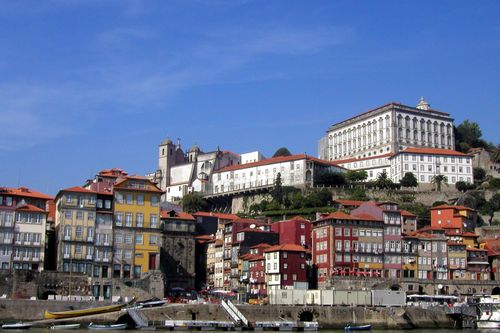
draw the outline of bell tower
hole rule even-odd
[[[155,181],[157,181],[160,187],[164,192],[170,184],[170,169],[175,163],[175,147],[172,141],[168,138],[162,142],[159,146],[158,157],[159,155],[158,169],[155,175]]]

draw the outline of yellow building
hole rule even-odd
[[[96,192],[80,187],[73,187],[59,191],[55,199],[56,207],[56,219],[55,224],[57,235],[57,267],[58,271],[83,273],[91,276],[93,268],[95,224]]]
[[[113,268],[114,272],[120,271],[120,276],[126,278],[139,278],[145,273],[160,269],[160,252],[161,240],[160,217],[160,197],[163,193],[156,185],[145,177],[137,176],[129,176],[117,181],[114,185],[114,251]]]

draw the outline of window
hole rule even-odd
[[[136,278],[140,278],[141,276],[141,266],[134,266],[134,277]]]
[[[83,233],[82,226],[77,226],[76,229],[76,237],[81,238]]]
[[[156,235],[150,235],[149,240],[149,244],[152,245],[157,245],[158,240],[158,236]]]
[[[106,200],[105,199],[104,204],[105,209],[111,209],[111,200]]]
[[[88,212],[87,219],[91,221],[95,219],[95,214],[92,212]]]
[[[117,193],[116,196],[116,200],[119,204],[123,204],[123,194],[121,193]]]
[[[126,213],[125,220],[125,226],[130,227],[132,226],[132,213]]]
[[[133,194],[129,193],[128,193],[126,195],[126,204],[130,204],[129,205],[133,204]]]
[[[142,194],[138,194],[137,197],[137,205],[144,205],[144,195]]]
[[[159,197],[155,195],[152,195],[151,198],[151,206],[158,206],[159,202]]]
[[[124,236],[125,244],[132,244],[132,234],[130,233],[125,233],[125,238]]]
[[[136,227],[143,227],[144,217],[145,216],[141,213],[137,213],[136,216]]]
[[[120,233],[115,233],[115,243],[117,244],[121,244],[123,241],[123,235]]]
[[[151,214],[150,217],[150,227],[153,228],[158,228],[158,216],[155,214]]]
[[[65,210],[64,215],[65,219],[68,219],[69,220],[73,218],[73,215],[71,210]]]
[[[143,243],[143,234],[136,234],[135,239],[135,243],[138,244],[142,245]]]

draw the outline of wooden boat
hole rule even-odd
[[[14,323],[4,324],[0,327],[3,329],[30,329],[32,326],[32,324],[30,323],[16,322],[18,323]]]
[[[357,325],[359,326],[349,324],[344,327],[345,332],[346,331],[354,331],[367,330],[371,330],[372,325]]]
[[[91,322],[88,326],[88,329],[97,330],[123,330],[127,328],[127,324],[126,323],[120,324],[116,324],[100,325],[92,323]]]
[[[64,330],[79,329],[81,325],[82,324],[77,323],[76,324],[72,324],[58,325],[52,325],[50,328],[50,329],[55,330]]]
[[[58,312],[51,312],[46,310],[44,314],[44,319],[60,319],[77,317],[82,316],[98,314],[111,312],[118,311],[123,308],[134,303],[135,301],[135,296],[131,301],[127,303],[115,304],[99,307],[83,309]]]

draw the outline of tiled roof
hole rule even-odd
[[[487,249],[482,249],[467,247],[469,248],[466,248],[467,251],[482,252],[487,252]]]
[[[197,212],[193,214],[193,216],[210,217],[215,217],[219,219],[230,220],[236,220],[240,218],[238,216],[234,214],[230,214],[213,212]]]
[[[249,248],[252,248],[250,249],[263,248],[268,248],[272,246],[266,243],[260,243],[255,245]]]
[[[25,187],[21,187],[17,189],[16,188],[0,187],[0,195],[5,195],[20,196],[33,198],[51,200],[49,199],[53,199],[53,197],[43,193],[31,190],[31,189]]]
[[[385,154],[372,156],[359,158],[352,158],[341,160],[335,160],[334,162],[339,164],[343,164],[353,162],[368,160],[380,158],[390,157],[394,155],[393,153],[387,153]]]
[[[409,217],[416,217],[416,215],[406,210],[400,210],[402,216]]]
[[[280,163],[305,159],[309,161],[313,161],[321,164],[335,166],[341,168],[343,167],[337,165],[337,162],[333,162],[319,159],[305,154],[297,154],[299,155],[283,156],[275,157],[262,160],[261,161],[244,164],[234,165],[225,167],[215,171],[214,173],[217,173],[230,171],[248,168],[266,165]]]
[[[445,209],[450,209],[463,210],[476,211],[473,209],[465,206],[457,205],[459,206],[445,205],[438,205],[440,206],[435,206],[430,208],[430,210]]]
[[[67,188],[65,189],[63,189],[59,192],[67,192],[84,193],[89,193],[96,194],[96,192],[95,191],[89,190],[85,188],[77,186],[73,187]]]
[[[25,211],[36,212],[45,213],[45,210],[39,208],[33,205],[29,204],[25,204],[16,208],[16,211]]]
[[[56,211],[55,201],[54,200],[50,200],[48,201],[47,202],[47,206],[48,214],[47,218],[50,220],[55,221],[55,217]]]
[[[99,174],[101,176],[107,176],[112,177],[125,176],[129,174],[123,170],[119,168],[113,168],[111,169],[105,169],[100,171]]]
[[[276,252],[280,251],[295,252],[309,252],[305,248],[299,245],[293,244],[281,244],[283,245],[278,245],[272,246],[263,251],[266,252]]]
[[[327,220],[331,219],[342,220],[353,220],[372,221],[376,221],[380,222],[384,220],[378,219],[368,214],[363,213],[354,215],[352,214],[350,215],[340,211],[338,211],[336,212],[331,213],[317,221]]]
[[[467,154],[453,150],[436,148],[425,148],[409,147],[399,153],[405,153],[424,154],[437,155],[458,156],[469,156],[471,155]]]

